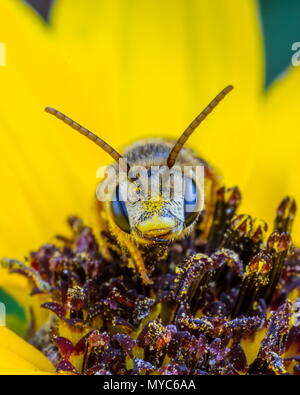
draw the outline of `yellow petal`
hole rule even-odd
[[[0,256],[10,256],[22,259],[30,248],[37,248],[42,242],[50,241],[53,234],[66,232],[65,221],[66,215],[77,214],[84,215],[89,212],[94,192],[96,168],[107,159],[106,155],[92,144],[49,117],[43,110],[46,105],[55,105],[68,111],[68,105],[76,114],[76,106],[86,115],[79,120],[93,119],[89,110],[89,102],[80,91],[77,83],[80,79],[67,62],[59,56],[59,51],[49,40],[40,26],[23,14],[15,2],[3,0],[0,6],[0,36],[7,48],[7,66],[0,68],[1,97],[0,116],[1,150],[0,161],[3,190],[0,197],[1,216],[0,229]]]
[[[29,296],[32,288],[29,284],[27,279],[23,276],[19,274],[15,273],[9,273],[7,269],[0,268],[0,289],[2,289],[11,296],[12,296],[17,303],[23,308],[26,315],[26,319],[28,326],[32,318],[34,318],[35,327],[38,328],[48,320],[49,314],[47,310],[40,308],[40,305],[48,300],[44,300],[44,295],[39,295]]]
[[[247,184],[244,189],[244,211],[250,212],[257,216],[267,219],[272,226],[276,209],[283,197],[290,195],[294,197],[299,207],[300,203],[300,188],[299,177],[300,165],[299,156],[300,138],[298,120],[300,93],[298,87],[300,83],[300,68],[291,67],[289,71],[276,81],[261,102],[261,120],[258,125],[259,135],[256,146],[254,166],[249,177]],[[296,220],[293,236],[294,240],[298,243],[300,242],[300,217],[298,213]]]
[[[263,328],[257,332],[253,338],[247,337],[249,338],[243,338],[241,341],[241,345],[245,353],[246,358],[247,362],[247,365],[250,366],[252,362],[256,359],[260,348],[262,339],[263,339],[266,334],[266,330],[267,329]]]
[[[166,136],[177,137],[201,109],[226,85],[232,82],[237,89],[226,102],[201,127],[191,139],[191,145],[222,169],[229,183],[242,183],[246,177],[253,149],[253,131],[255,131],[257,98],[262,86],[263,56],[257,8],[255,1],[221,0],[216,4],[208,0],[174,0],[170,1],[150,0],[117,0],[112,2],[98,1],[63,0],[55,4],[51,20],[57,41],[77,67],[90,71],[83,76],[86,86],[93,91],[93,97],[98,96],[96,103],[102,112],[102,98],[108,99],[103,108],[112,107],[114,112],[111,121],[110,141],[120,144],[148,136]],[[108,93],[104,80],[110,80]],[[241,149],[241,139],[246,142]],[[106,121],[104,111],[103,126]],[[109,93],[116,97],[115,102]]]
[[[44,374],[55,373],[55,370],[53,366],[43,354],[28,343],[27,343],[5,327],[0,327],[0,374]]]
[[[25,277],[21,275],[16,273],[12,274],[9,273],[8,270],[0,267],[0,288],[6,289],[9,290],[9,294],[17,301],[22,305],[23,305],[23,301],[25,300],[26,296],[30,291],[30,287],[28,286],[28,282],[26,278]]]

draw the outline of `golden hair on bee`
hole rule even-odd
[[[220,185],[220,177],[208,163],[198,156],[196,152],[184,146],[189,137],[206,117],[233,88],[230,84],[220,92],[189,125],[177,141],[156,138],[138,141],[126,148],[123,156],[103,140],[90,131],[60,112],[50,107],[44,109],[64,122],[99,146],[113,158],[116,163],[109,165],[107,169],[125,172],[125,182],[130,181],[135,178],[130,175],[135,166],[141,166],[146,170],[139,180],[138,191],[143,198],[136,201],[123,200],[120,195],[124,189],[123,181],[115,185],[110,199],[104,202],[98,201],[98,207],[101,214],[100,227],[102,231],[111,232],[116,239],[120,247],[134,264],[137,271],[145,284],[151,284],[149,264],[145,265],[150,247],[152,253],[157,250],[157,256],[163,256],[162,250],[175,240],[185,237],[193,232],[199,224],[200,215],[204,209],[204,188],[205,190],[206,218],[208,218],[216,196],[216,191]],[[163,182],[155,197],[150,194],[145,185],[156,176],[161,168],[165,173],[176,168],[183,169],[191,165],[204,168],[204,175],[205,187],[195,176],[194,171],[189,177],[181,172],[172,186],[183,183],[185,192],[173,199],[164,199],[163,190],[167,187]],[[195,204],[192,211],[187,211],[187,202],[191,196],[195,196]],[[104,239],[101,245],[109,260],[109,246]],[[204,231],[208,227],[205,218],[202,224]],[[157,168],[154,172],[153,167]]]

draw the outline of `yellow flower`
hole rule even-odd
[[[42,353],[28,343],[23,340],[8,329],[4,327],[0,327],[0,348],[1,352],[0,365],[0,373],[3,374],[22,374],[20,375],[29,374],[29,375],[36,374],[56,373],[54,367]]]
[[[7,65],[0,68],[0,79],[2,96],[0,110],[2,192],[0,196],[1,215],[0,228],[0,255],[22,259],[24,255],[58,233],[66,233],[65,218],[70,214],[79,214],[88,225],[93,223],[93,199],[96,169],[110,161],[106,154],[44,113],[43,108],[48,104],[60,109],[99,134],[102,138],[118,149],[130,142],[148,136],[176,137],[219,90],[230,83],[236,88],[231,98],[222,105],[190,140],[190,145],[224,173],[226,185],[239,185],[243,196],[242,210],[271,221],[278,202],[284,195],[289,194],[300,200],[300,191],[297,171],[299,167],[298,150],[300,139],[297,129],[297,106],[299,102],[300,71],[295,68],[290,70],[267,91],[263,93],[263,48],[256,1],[219,0],[218,5],[208,0],[190,0],[98,1],[62,0],[54,4],[50,26],[45,26],[33,12],[19,1],[2,0],[0,7],[0,39],[6,45]],[[1,342],[1,355],[8,357],[4,368],[0,363],[0,371],[54,371],[43,356],[26,343],[18,339],[16,344],[21,354],[14,354],[15,349],[6,347]],[[1,268],[0,275],[0,286],[29,310],[36,307],[26,293],[26,283],[16,275],[8,276]],[[296,222],[295,241],[299,243],[300,221]],[[0,328],[9,342],[13,334],[6,329]],[[45,320],[45,316],[38,315],[38,324]]]

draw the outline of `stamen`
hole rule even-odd
[[[232,316],[235,317],[242,315],[248,315],[253,313],[253,305],[256,300],[257,302],[261,290],[268,284],[273,262],[271,256],[266,252],[261,252],[253,258],[246,268],[245,274],[237,300],[236,304],[233,310]]]
[[[55,245],[47,244],[29,255],[28,265],[15,260],[3,259],[2,264],[11,271],[26,276],[32,286],[31,297],[50,313],[50,319],[39,330],[33,325],[36,321],[33,309],[30,342],[44,353],[55,365],[58,372],[77,375],[114,374],[211,374],[215,375],[250,374],[284,374],[288,371],[297,374],[299,369],[298,360],[299,336],[297,306],[299,296],[300,250],[293,246],[289,232],[295,211],[295,206],[292,199],[285,199],[280,205],[275,223],[276,229],[265,242],[266,223],[245,214],[236,214],[241,197],[237,188],[221,188],[208,227],[208,239],[202,234],[200,243],[196,232],[165,246],[158,254],[152,247],[140,249],[134,245],[151,276],[152,283],[144,287],[135,266],[131,264],[129,251],[116,246],[117,240],[109,228],[104,231],[110,256],[100,246],[91,228],[85,226],[80,218],[70,217],[71,237],[57,237]],[[267,328],[267,333],[253,363],[248,367],[246,356],[250,348],[254,350],[261,335]],[[292,304],[287,300],[288,296],[297,301]]]
[[[219,247],[224,236],[224,234],[240,203],[241,195],[237,187],[227,189],[223,187],[217,191],[217,198],[212,225],[210,231],[206,248],[206,253],[210,254],[214,251]]]
[[[278,208],[277,211],[277,215],[275,220],[274,229],[279,231],[280,232],[287,232],[291,233],[294,220],[296,213],[297,208],[296,206],[296,202],[293,198],[289,197],[286,197],[281,203]]]

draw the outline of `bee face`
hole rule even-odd
[[[184,224],[182,220],[182,204],[179,202],[165,202],[161,200],[145,200],[147,201],[133,203],[129,202],[117,201],[112,202],[112,212],[114,222],[124,231],[132,235],[139,242],[147,243],[156,242],[164,242],[175,238],[184,230]],[[122,207],[120,211],[120,206]]]
[[[146,243],[167,242],[183,236],[187,231],[191,230],[203,208],[204,197],[201,183],[196,179],[195,174],[189,166],[189,174],[185,174],[185,167],[189,165],[194,154],[184,149],[178,159],[178,165],[170,170],[166,164],[166,157],[174,143],[166,140],[157,140],[153,139],[149,141],[142,141],[129,148],[125,156],[132,169],[134,164],[139,171],[138,178],[136,177],[130,182],[119,183],[114,192],[114,196],[108,207],[114,223],[124,232],[133,236],[140,243]]]

